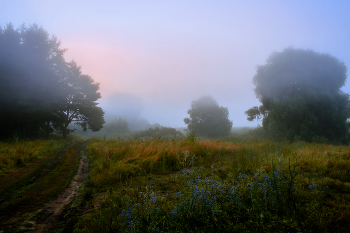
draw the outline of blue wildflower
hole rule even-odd
[[[319,186],[317,185],[310,185],[308,186],[311,191],[312,191]]]
[[[175,206],[173,210],[172,209],[170,213],[173,215],[177,214],[177,206]]]

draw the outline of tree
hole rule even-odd
[[[99,83],[94,83],[94,80],[90,76],[81,74],[81,68],[73,61],[72,61],[68,63],[67,62],[66,71],[61,81],[63,82],[65,89],[65,101],[61,105],[58,117],[60,124],[55,127],[61,128],[64,138],[68,134],[67,129],[71,122],[74,122],[82,127],[85,132],[89,128],[94,132],[100,130],[105,122],[103,117],[104,115],[102,108],[98,107],[96,102],[101,96],[99,92]]]
[[[130,132],[130,131],[127,120],[123,118],[119,117],[118,119],[114,119],[114,120],[107,124],[106,123],[105,129],[106,127],[106,131],[109,135],[118,134],[122,134]]]
[[[178,131],[174,128],[168,127],[164,127],[158,124],[158,126],[154,127],[152,127],[146,130],[140,131],[133,133],[133,138],[136,139],[144,138],[165,139],[172,139],[179,138],[183,137],[183,134],[179,131]]]
[[[269,135],[276,138],[283,138],[291,140],[298,138],[308,141],[313,141],[346,142],[348,139],[348,131],[349,129],[347,121],[350,116],[349,105],[349,95],[339,90],[345,83],[347,76],[347,69],[345,65],[336,58],[328,54],[323,54],[308,50],[288,48],[279,53],[273,53],[267,60],[267,64],[257,67],[257,72],[253,79],[253,83],[255,86],[255,93],[257,97],[262,104],[260,107],[253,107],[245,112],[249,121],[262,118],[263,126]]]
[[[104,122],[102,109],[97,106],[96,100],[100,98],[100,93],[98,93],[99,85],[95,83],[90,76],[81,74],[80,68],[73,62],[67,63],[64,59],[63,55],[66,50],[60,48],[60,43],[56,37],[49,37],[49,34],[42,28],[34,24],[28,27],[23,24],[21,27],[15,30],[10,23],[3,30],[0,26],[0,78],[1,82],[0,89],[0,126],[1,128],[0,137],[6,138],[15,134],[22,137],[36,137],[40,134],[46,133],[46,135],[54,129],[60,129],[65,137],[67,130],[67,123],[74,121],[85,129],[88,127],[95,131],[100,129]]]
[[[189,109],[187,113],[191,116],[184,119],[185,124],[187,124],[190,131],[195,131],[199,136],[210,137],[226,136],[230,133],[232,126],[232,122],[228,118],[229,114],[228,109],[224,107],[220,107],[214,99],[210,96],[204,96],[195,101],[191,102],[191,109]]]
[[[56,103],[63,98],[59,77],[57,71],[60,63],[62,63],[64,50],[59,48],[60,44],[55,37],[50,38],[48,34],[43,28],[39,27],[35,24],[28,27],[23,25],[15,31],[12,24],[8,24],[4,29],[0,29],[0,77],[2,84],[0,87],[0,108],[2,113],[0,117],[0,125],[2,129],[0,136],[7,137],[14,133],[24,136],[38,136],[39,132],[43,130],[48,119],[52,117],[54,112],[57,108]]]

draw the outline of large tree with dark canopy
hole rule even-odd
[[[0,134],[6,136],[16,133],[22,136],[38,136],[40,129],[43,129],[46,122],[51,120],[54,115],[58,111],[57,106],[59,100],[63,98],[62,88],[58,71],[64,61],[63,56],[64,50],[59,49],[59,43],[55,37],[49,38],[48,32],[34,24],[28,28],[23,25],[16,31],[10,23],[2,30],[0,30],[0,77],[1,81],[0,92],[0,108],[2,113],[0,119],[0,123],[2,130]]]
[[[187,124],[190,131],[195,131],[197,135],[207,137],[214,137],[227,136],[231,130],[232,126],[232,122],[228,118],[229,114],[228,109],[224,107],[220,107],[216,101],[210,96],[204,96],[191,103],[191,109],[188,110],[189,118],[184,119],[185,124]]]
[[[96,130],[102,127],[103,117],[103,111],[97,107],[95,102],[101,95],[97,92],[99,84],[95,84],[92,79],[81,74],[73,75],[73,70],[77,67],[72,67],[70,63],[66,63],[63,56],[65,49],[60,49],[60,43],[56,37],[50,37],[48,33],[42,28],[34,24],[28,27],[24,25],[15,30],[11,23],[4,28],[0,28],[0,78],[1,82],[0,89],[0,126],[2,130],[0,132],[0,137],[8,137],[16,134],[22,137],[35,137],[41,134],[48,133],[55,129],[65,132],[64,130],[67,119],[63,117],[67,110],[67,99],[73,95],[75,103],[74,109],[79,108],[79,113],[85,112],[83,118],[81,113],[79,120],[89,126]]]
[[[88,75],[83,75],[81,72],[81,68],[73,61],[69,62],[71,63],[67,63],[66,70],[62,80],[61,80],[65,87],[65,100],[60,106],[60,111],[58,116],[60,116],[62,120],[61,129],[65,138],[68,132],[67,129],[69,125],[73,122],[78,125],[82,127],[85,132],[88,129],[90,129],[94,132],[100,130],[105,122],[103,117],[104,113],[102,109],[98,107],[96,102],[101,96],[99,92],[99,83],[94,83],[94,80]]]
[[[276,138],[283,138],[291,140],[298,138],[307,141],[331,142],[336,143],[348,141],[348,135],[349,127],[347,121],[350,116],[349,105],[349,95],[339,90],[345,83],[347,76],[347,69],[345,65],[336,58],[328,54],[323,54],[308,50],[288,48],[279,53],[275,52],[268,58],[266,64],[257,67],[257,72],[253,79],[255,87],[255,93],[262,105],[258,107],[256,106],[246,111],[249,121],[261,118],[263,126],[269,135]]]

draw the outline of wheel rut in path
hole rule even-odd
[[[69,146],[61,150],[59,155],[56,151],[51,158],[36,164],[38,168],[32,167],[33,172],[29,173],[24,178],[12,179],[13,185],[5,189],[0,194],[0,224],[0,233],[29,231],[40,232],[49,232],[59,221],[70,208],[77,195],[77,190],[84,180],[87,179],[89,172],[88,158],[84,154],[85,143],[81,141],[75,141]]]
[[[32,232],[39,233],[48,232],[56,226],[62,218],[68,211],[71,207],[73,202],[78,195],[78,190],[81,184],[88,178],[89,172],[89,166],[88,159],[83,150],[81,150],[81,158],[80,160],[77,174],[73,178],[69,187],[62,192],[56,199],[50,202],[45,205],[45,209],[47,210],[46,214],[43,216],[44,218],[42,222],[36,225]]]
[[[50,156],[42,160],[39,160],[30,165],[26,168],[22,170],[16,172],[6,177],[0,177],[0,205],[5,201],[12,197],[13,197],[13,193],[20,191],[24,187],[36,182],[41,178],[48,174],[51,171],[56,168],[63,156],[66,151],[74,146],[76,142],[74,140],[71,144],[53,153],[51,159]]]

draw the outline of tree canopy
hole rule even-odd
[[[211,137],[227,136],[230,132],[232,127],[232,122],[228,118],[229,114],[228,109],[224,107],[220,107],[216,101],[210,96],[204,96],[191,103],[191,107],[187,112],[191,117],[183,119],[186,125],[187,123],[189,131],[195,131],[198,136]]]
[[[100,130],[105,122],[103,117],[104,113],[102,109],[98,107],[96,102],[101,96],[99,92],[99,84],[94,82],[92,78],[88,75],[81,74],[81,69],[73,60],[66,65],[67,70],[64,74],[62,81],[65,87],[65,101],[61,104],[60,112],[64,120],[64,123],[62,127],[63,135],[66,135],[68,126],[72,122],[82,127],[84,131],[91,129],[92,131],[96,131]]]
[[[99,130],[104,122],[102,109],[96,106],[96,100],[100,98],[100,94],[97,92],[99,88],[99,84],[94,82],[90,76],[81,74],[80,67],[77,66],[74,61],[67,63],[64,59],[63,55],[66,49],[60,49],[60,43],[55,36],[50,37],[48,33],[42,28],[34,24],[27,27],[24,25],[15,30],[12,24],[8,24],[5,28],[0,28],[0,79],[2,83],[0,87],[0,109],[2,113],[0,116],[0,125],[2,129],[0,137],[7,137],[17,134],[22,137],[34,137],[44,133],[48,134],[54,130],[62,131],[65,137],[68,125],[72,120],[81,125],[95,130]]]
[[[127,120],[123,118],[119,117],[118,119],[115,119],[107,124],[106,122],[106,128],[107,134],[111,135],[116,134],[121,134],[130,132],[130,131]]]
[[[348,138],[348,125],[347,121],[350,116],[349,107],[349,95],[339,90],[344,85],[347,78],[347,69],[343,62],[328,54],[323,54],[308,50],[288,48],[279,53],[275,52],[268,58],[266,64],[257,67],[257,72],[253,79],[253,83],[255,86],[255,93],[262,105],[258,107],[256,106],[246,111],[249,121],[262,118],[263,126],[270,136],[292,140],[298,138],[309,141],[347,142]]]

